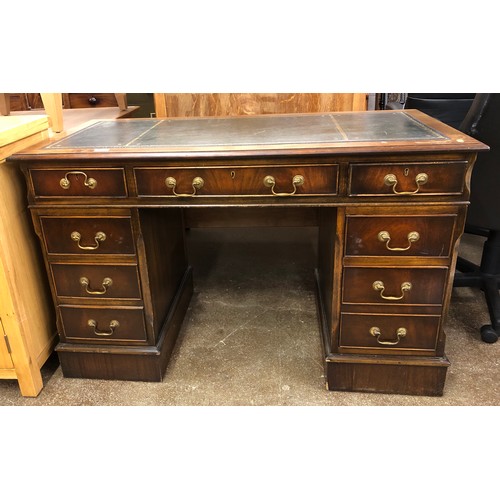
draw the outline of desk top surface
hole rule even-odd
[[[317,150],[324,152],[351,149],[361,150],[410,149],[431,150],[442,149],[462,149],[479,150],[487,148],[477,141],[415,110],[407,111],[345,112],[337,113],[270,115],[212,118],[128,119],[97,121],[74,133],[51,141],[26,152],[46,156],[66,154],[118,155],[156,153],[170,155],[178,153],[191,154],[217,152],[226,154],[250,152],[295,150],[295,152]]]

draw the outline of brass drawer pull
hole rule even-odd
[[[200,177],[195,177],[192,182],[193,192],[187,194],[177,193],[175,190],[177,182],[175,178],[171,177],[167,177],[165,180],[165,183],[168,188],[172,189],[173,194],[178,197],[192,197],[196,195],[198,190],[200,190],[204,185],[204,180]]]
[[[81,235],[79,232],[75,231],[71,233],[71,239],[76,242],[77,242],[79,248],[83,250],[95,250],[99,248],[99,243],[105,241],[106,237],[105,233],[100,231],[96,233],[94,239],[97,245],[93,246],[84,246],[80,245]]]
[[[112,320],[109,324],[109,331],[98,331],[97,328],[97,324],[96,320],[92,319],[89,319],[87,323],[89,327],[94,328],[94,331],[95,335],[102,336],[110,336],[114,334],[115,329],[119,327],[120,325],[118,321],[116,320]]]
[[[395,174],[387,174],[384,178],[384,184],[388,186],[392,186],[393,192],[398,195],[411,195],[416,194],[420,191],[420,186],[428,182],[428,175],[425,173],[419,173],[415,178],[415,182],[417,186],[417,189],[413,191],[397,191],[396,188],[398,182],[397,178]]]
[[[81,277],[79,281],[81,285],[85,288],[85,292],[90,295],[103,295],[107,292],[109,287],[112,286],[113,282],[112,279],[107,277],[103,279],[102,284],[102,290],[93,290],[89,289],[89,285],[90,283],[88,278],[86,277]]]
[[[84,186],[88,187],[89,189],[93,189],[97,186],[97,181],[93,178],[87,176],[87,174],[81,171],[71,171],[66,173],[64,177],[60,180],[60,186],[64,189],[69,189],[70,187],[70,180],[68,179],[68,175],[83,175],[85,179],[84,180]]]
[[[396,332],[397,340],[393,341],[384,341],[380,340],[381,332],[379,328],[375,326],[371,327],[369,331],[371,335],[375,337],[378,343],[382,345],[396,345],[400,342],[401,338],[405,337],[407,333],[406,329],[402,327],[398,328]]]
[[[413,285],[409,282],[403,282],[401,285],[401,295],[397,297],[395,296],[388,296],[384,295],[385,286],[383,282],[379,280],[373,282],[372,286],[374,290],[380,292],[380,297],[386,300],[393,301],[403,300],[405,292],[410,291]]]
[[[386,248],[391,251],[400,252],[410,250],[412,243],[418,241],[420,237],[419,233],[415,231],[408,233],[407,237],[409,245],[406,248],[388,247],[391,239],[390,233],[387,231],[380,231],[378,234],[378,240],[386,243]]]
[[[271,188],[272,195],[279,196],[292,196],[296,194],[297,187],[303,185],[305,181],[303,175],[295,175],[292,180],[293,190],[292,192],[288,192],[280,193],[276,192],[274,189],[276,182],[273,176],[269,175],[265,177],[263,182],[266,187]]]

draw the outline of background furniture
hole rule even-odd
[[[489,145],[491,152],[479,156],[472,175],[470,205],[467,216],[465,231],[469,233],[484,236],[485,240],[481,261],[479,266],[460,257],[457,263],[458,272],[455,277],[454,286],[459,287],[471,287],[480,288],[484,293],[490,316],[491,324],[482,326],[480,330],[482,340],[491,343],[496,342],[500,333],[500,170],[500,94],[496,93],[476,94],[472,105],[460,128],[465,133]]]
[[[25,183],[17,167],[4,159],[9,156],[48,137],[48,122],[46,116],[0,117],[0,185],[2,190],[0,198],[0,379],[18,379],[22,396],[36,396],[43,387],[40,369],[51,353],[56,341],[56,327],[47,279],[43,266],[38,240],[34,236],[30,217],[27,208]]]
[[[228,116],[266,114],[295,113],[353,111],[363,111],[367,109],[367,94],[363,93],[229,93],[209,93],[201,94],[183,93],[179,94],[169,93],[154,93],[156,118],[199,116]]]
[[[35,229],[41,240],[56,310],[60,344],[56,347],[64,376],[75,377],[160,381],[178,335],[192,292],[192,271],[186,255],[183,210],[210,212],[219,206],[252,211],[312,207],[317,211],[319,236],[317,269],[318,303],[328,389],[430,395],[442,394],[448,362],[444,350],[443,323],[449,304],[458,237],[462,234],[469,191],[467,182],[477,152],[487,149],[484,145],[416,111],[285,115],[165,120],[137,120],[98,122],[78,133],[15,155],[26,176]]]
[[[105,94],[94,94],[46,93],[34,94],[24,93],[15,94],[9,93],[0,94],[0,114],[7,116],[13,111],[26,111],[43,108],[49,117],[49,125],[54,133],[58,133],[64,131],[63,110],[85,108],[107,107],[118,106],[120,111],[126,111],[128,106],[127,103],[127,96],[125,93]]]

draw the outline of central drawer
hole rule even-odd
[[[63,334],[66,341],[107,343],[111,344],[138,343],[145,344],[147,339],[144,317],[144,311],[142,307],[121,308],[64,306],[59,306],[63,327]]]
[[[194,196],[283,196],[336,195],[338,187],[338,165],[334,164],[327,165],[241,166],[230,166],[179,168],[160,168],[140,167],[134,168],[138,197],[165,196],[189,197]]]

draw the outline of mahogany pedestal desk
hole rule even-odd
[[[448,363],[443,325],[449,305],[459,239],[462,234],[469,195],[469,181],[476,153],[488,147],[415,110],[207,118],[137,119],[98,122],[62,139],[49,141],[15,155],[27,179],[29,203],[36,231],[40,238],[56,310],[60,342],[56,348],[65,377],[161,381],[192,294],[192,273],[185,252],[183,210],[239,209],[247,213],[308,207],[316,212],[318,228],[317,292],[327,384],[329,390],[368,391],[424,395],[442,395]]]

